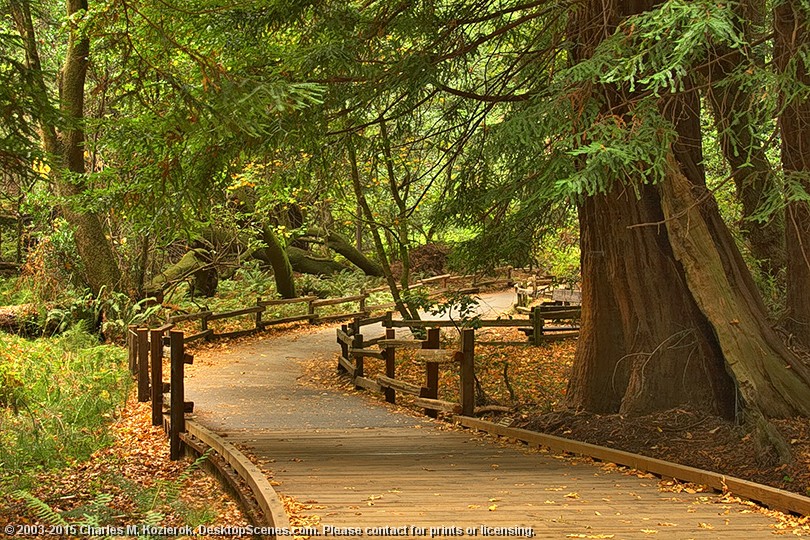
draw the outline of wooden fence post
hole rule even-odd
[[[439,364],[436,362],[426,362],[426,386],[427,390],[422,397],[434,399],[438,399]],[[422,344],[422,349],[440,349],[440,328],[429,328],[427,332],[427,338]],[[438,417],[438,410],[425,408],[425,414],[433,419]]]
[[[464,329],[462,333],[461,348],[462,356],[460,370],[460,395],[462,415],[471,416],[474,414],[475,395],[474,369],[475,347],[475,335],[473,329]]]
[[[180,433],[185,432],[184,393],[184,335],[182,331],[171,330],[170,335],[171,388],[170,407],[171,428],[170,433],[170,460],[177,460],[181,458],[182,448],[182,442],[180,438]]]
[[[389,345],[384,349],[385,359],[385,363],[386,377],[395,378],[396,371],[395,369],[396,347]],[[386,387],[384,391],[386,401],[392,404],[396,402],[394,388]],[[396,333],[395,329],[389,327],[386,331],[386,339],[395,339]]]
[[[137,384],[138,392],[137,397],[139,402],[145,402],[149,401],[149,356],[148,329],[144,328],[137,328],[137,345],[138,349],[137,362]]]
[[[366,311],[366,301],[368,297],[368,294],[365,290],[365,288],[360,288],[360,295],[364,296],[359,301],[359,310],[357,311],[365,313]]]
[[[163,382],[162,369],[163,347],[163,337],[164,331],[160,330],[151,330],[150,334],[151,378],[152,419],[152,426],[160,426],[163,419]]]
[[[255,328],[259,331],[262,327],[262,317],[263,311],[257,311],[255,315]],[[261,306],[262,297],[258,295],[257,300],[257,306]]]
[[[364,376],[364,356],[355,356],[351,353],[354,360],[355,369],[354,378]],[[351,349],[363,349],[364,345],[363,335],[359,333],[355,333],[353,336],[353,340],[352,342]],[[357,390],[362,387],[356,386]]]
[[[307,308],[307,313],[309,317],[308,321],[310,325],[316,322],[315,308],[314,304],[315,298],[310,298],[307,302],[308,307]]]
[[[136,333],[137,325],[128,325],[127,330],[128,358],[129,370],[132,375],[137,375],[137,344]]]
[[[201,323],[201,332],[206,332],[208,329],[208,316],[204,316],[200,319]],[[208,341],[208,336],[205,336],[204,340]]]
[[[351,362],[351,358],[349,356],[349,346],[342,340],[338,337],[337,341],[340,346],[341,352],[341,356],[348,361]],[[338,374],[346,373],[347,371],[340,361],[338,361],[337,366],[337,370]],[[341,330],[344,334],[348,334],[349,328],[347,324],[341,324]]]
[[[540,306],[535,306],[532,310],[532,326],[533,330],[532,343],[536,346],[541,344],[542,340],[543,331],[544,325],[544,319],[541,310]]]

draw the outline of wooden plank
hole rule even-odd
[[[167,319],[169,323],[174,323],[186,321],[191,321],[206,318],[212,315],[212,311],[203,311],[201,312],[181,315],[171,316]]]
[[[575,290],[557,289],[552,292],[552,300],[557,301],[580,303],[581,301],[581,291]]]
[[[537,306],[539,309],[543,318],[547,320],[562,319],[577,319],[581,318],[581,308],[571,308],[559,309],[558,306]]]
[[[390,388],[400,392],[416,396],[422,395],[424,391],[428,390],[427,388],[393,378],[384,375],[380,375],[375,379],[379,385],[384,388]]]
[[[334,305],[351,302],[357,302],[366,298],[368,296],[365,294],[359,295],[337,298],[325,299],[314,300],[312,303],[313,306],[318,307],[332,305]]]
[[[391,327],[426,327],[451,328],[462,327],[463,323],[460,321],[436,320],[395,320],[391,322]],[[481,320],[476,322],[476,327],[519,327],[528,323],[527,319],[495,319],[493,320]]]
[[[351,349],[350,347],[349,354],[352,356],[366,357],[370,357],[378,359],[384,359],[384,355],[380,350],[364,348],[360,349]]]
[[[367,305],[365,308],[368,313],[371,313],[380,311],[389,310],[392,308],[397,307],[395,303],[391,302],[391,303],[371,305]]]
[[[407,348],[417,349],[421,349],[423,345],[424,341],[423,340],[403,339],[382,339],[376,342],[378,346],[384,347]]]
[[[460,352],[446,349],[422,349],[414,351],[415,361],[425,363],[435,363],[437,364],[452,363],[460,361]]]
[[[427,278],[425,278],[420,280],[422,284],[427,284],[442,280],[451,278],[453,276],[450,274],[442,274],[444,275],[435,276]]]
[[[174,324],[170,323],[166,323],[161,326],[153,329],[150,329],[150,332],[158,332],[162,334],[174,328]]]
[[[356,312],[352,313],[349,313],[332,315],[328,316],[318,316],[313,319],[313,324],[338,320],[349,318],[362,317],[368,314],[365,312]]]
[[[390,312],[379,316],[366,318],[360,321],[360,326],[364,326],[379,323],[388,320],[391,316]]]
[[[349,346],[353,343],[353,337],[344,330],[340,328],[336,330],[337,340],[338,343],[343,343]]]
[[[339,363],[350,377],[354,378],[356,370],[355,366],[350,361],[345,358],[341,356],[337,359]]]
[[[435,399],[417,397],[413,399],[415,405],[422,408],[429,409],[457,414],[461,411],[461,405],[458,403]]]
[[[319,297],[313,296],[305,296],[296,298],[284,299],[262,300],[257,302],[258,305],[267,307],[270,306],[285,305],[297,303],[307,303],[312,300],[315,300]]]
[[[150,330],[151,381],[152,426],[160,426],[162,421],[163,391],[163,377],[162,372],[163,364],[162,360],[163,354],[163,341],[162,339],[164,330],[160,329]]]
[[[366,377],[354,377],[354,384],[358,387],[375,392],[379,393],[383,392],[383,387],[377,382],[373,380]]]
[[[525,346],[531,344],[528,340],[526,341],[476,341],[476,344],[482,346]]]
[[[208,321],[213,321],[228,318],[240,316],[249,314],[253,314],[265,311],[266,308],[262,306],[253,306],[247,308],[212,314],[208,317]]]
[[[462,426],[505,437],[516,439],[531,445],[543,446],[553,450],[583,455],[604,461],[630,467],[666,477],[708,486],[719,491],[729,491],[735,495],[758,501],[773,508],[810,516],[810,498],[783,490],[741,479],[649,457],[555,436],[516,428],[509,428],[486,421],[464,416],[458,416],[453,419]]]
[[[475,355],[475,338],[474,331],[467,329],[462,332],[461,341],[461,348],[462,354],[460,376],[460,396],[462,412],[467,415],[472,415],[474,411],[475,393],[474,383],[475,375],[474,359]]]
[[[253,463],[231,444],[212,432],[195,422],[189,420],[187,428],[189,433],[213,449],[229,463],[248,484],[264,514],[267,525],[278,529],[291,528],[288,516],[277,494],[264,474]]]
[[[171,427],[170,432],[170,460],[181,460],[182,444],[179,437],[180,433],[186,431],[184,411],[184,332],[173,330],[170,333],[171,352],[170,359],[170,372],[171,386],[170,405],[171,409],[170,416]]]
[[[459,289],[456,292],[458,294],[468,295],[481,293],[480,292],[480,288],[478,287],[469,287],[471,288]]]
[[[385,340],[385,337],[386,336],[382,335],[375,338],[367,339],[364,342],[364,346],[379,345],[380,342]]]
[[[268,326],[283,324],[301,321],[310,319],[312,315],[306,314],[301,315],[292,316],[281,318],[271,319],[263,321],[260,324],[261,328],[264,328]]]
[[[199,339],[206,338],[214,333],[212,329],[210,329],[194,334],[188,336],[184,338],[184,343],[188,343]]]
[[[146,402],[150,400],[149,365],[149,356],[150,352],[149,339],[149,332],[147,328],[137,328],[138,353],[137,362],[137,398],[139,402]]]

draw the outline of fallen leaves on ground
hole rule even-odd
[[[114,442],[111,446],[97,451],[88,461],[75,464],[65,469],[40,473],[36,486],[30,492],[58,512],[78,513],[68,521],[81,517],[82,509],[88,507],[100,493],[112,497],[107,505],[113,514],[102,516],[115,526],[140,525],[150,509],[164,515],[158,526],[175,527],[204,525],[208,527],[246,527],[248,523],[238,506],[212,477],[197,469],[189,472],[191,460],[170,461],[168,440],[161,427],[151,427],[151,410],[148,403],[138,403],[132,396],[123,410],[120,419],[111,426]],[[0,526],[8,524],[39,524],[35,514],[19,500],[11,499],[0,503]],[[176,487],[180,487],[178,498],[165,495]]]

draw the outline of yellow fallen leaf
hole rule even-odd
[[[707,529],[714,529],[714,528],[711,524],[703,522],[699,522],[698,525],[700,528]]]
[[[565,495],[566,498],[575,499],[579,499],[579,494],[575,492],[572,492]]]
[[[490,511],[496,511],[498,507],[498,505],[497,504],[493,504],[488,507],[489,512]]]
[[[651,529],[641,529],[641,533],[642,532],[646,534],[657,534],[658,532],[657,530]]]

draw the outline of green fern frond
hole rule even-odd
[[[53,509],[45,502],[24,490],[18,490],[13,493],[14,497],[24,500],[28,508],[35,513],[37,517],[42,523],[53,526],[58,526],[67,527],[69,524],[60,514]]]

